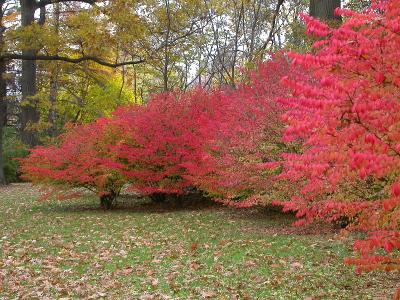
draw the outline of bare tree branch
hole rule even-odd
[[[274,13],[272,17],[271,24],[271,28],[270,30],[267,38],[260,50],[260,52],[264,52],[266,49],[269,43],[272,42],[274,33],[275,32],[276,20],[279,14],[281,6],[283,5],[284,0],[278,0],[277,3]]]
[[[43,7],[44,7],[47,5],[58,3],[73,2],[78,2],[85,3],[93,5],[96,1],[97,0],[42,0],[40,1],[36,1],[35,6],[37,9]]]
[[[107,67],[114,68],[127,65],[134,65],[146,62],[144,59],[141,59],[133,61],[128,61],[117,63],[113,63],[107,62],[97,57],[93,56],[85,56],[77,58],[66,57],[57,55],[31,55],[19,54],[9,53],[5,53],[0,56],[0,59],[9,59],[30,60],[53,61],[63,61],[76,64],[85,61],[92,61],[99,64]]]

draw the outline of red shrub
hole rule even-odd
[[[214,134],[213,138],[204,140],[205,152],[203,163],[208,167],[201,169],[191,169],[194,180],[199,187],[217,197],[226,203],[241,207],[249,206],[259,202],[269,201],[274,190],[277,162],[280,158],[280,154],[286,146],[281,143],[283,124],[280,118],[283,111],[282,105],[278,104],[276,98],[287,95],[287,89],[280,82],[281,77],[289,73],[290,65],[285,55],[275,55],[269,60],[260,64],[257,69],[248,73],[249,81],[233,90],[226,90],[222,93],[214,93],[211,97],[221,97],[224,106],[217,102],[217,109],[221,110],[219,118],[212,121]]]
[[[297,211],[297,216],[303,218],[302,222],[309,222],[318,219],[332,221],[346,216],[351,223],[350,229],[367,231],[370,235],[367,240],[357,242],[354,247],[360,254],[360,258],[347,261],[358,265],[358,270],[368,270],[378,268],[387,270],[400,268],[399,260],[395,250],[400,250],[399,222],[400,218],[400,101],[400,1],[388,1],[362,14],[340,10],[347,20],[337,29],[332,29],[309,17],[305,17],[309,32],[325,37],[314,44],[315,54],[289,54],[295,63],[309,72],[311,76],[294,79],[285,79],[285,83],[293,90],[293,96],[282,101],[290,110],[283,116],[288,126],[283,140],[301,142],[303,146],[301,154],[289,153],[285,155],[285,170],[282,177],[302,185],[298,195],[284,205],[284,209]],[[382,248],[386,255],[374,251]]]
[[[86,188],[96,193],[102,197],[113,197],[118,194],[125,181],[120,171],[122,165],[118,163],[116,158],[113,152],[109,151],[108,145],[118,142],[120,138],[120,132],[111,125],[109,119],[99,119],[95,123],[71,127],[66,133],[60,136],[58,145],[40,146],[33,149],[28,157],[21,160],[21,170],[24,174],[24,178],[34,183],[46,184],[52,186],[64,187],[60,198],[65,199],[69,197],[65,193],[65,187],[69,189],[74,188]],[[76,191],[69,195],[77,195]]]
[[[282,54],[262,64],[256,71],[248,73],[249,82],[234,89],[207,91],[197,89],[183,93],[176,92],[154,95],[148,104],[143,106],[130,106],[118,109],[110,119],[102,119],[92,124],[73,128],[60,138],[60,146],[38,147],[23,164],[22,170],[31,181],[91,188],[101,194],[118,192],[122,184],[127,180],[130,184],[132,189],[145,195],[162,193],[173,194],[183,194],[188,187],[196,187],[212,196],[239,206],[248,206],[266,195],[265,189],[272,190],[275,164],[283,148],[281,141],[282,123],[279,118],[283,108],[276,101],[277,96],[284,96],[288,92],[280,83],[280,76],[288,73],[289,63]]]
[[[194,185],[188,175],[187,163],[198,164],[202,157],[202,142],[213,134],[210,124],[210,115],[215,113],[210,105],[212,101],[209,94],[202,90],[198,89],[184,93],[177,92],[155,95],[148,104],[140,108],[140,113],[131,116],[130,109],[121,109],[115,113],[115,118],[124,124],[123,131],[126,138],[114,149],[118,154],[119,158],[126,163],[126,168],[124,173],[129,179],[131,183],[131,188],[143,194],[163,193],[176,194],[183,194],[186,188]]]

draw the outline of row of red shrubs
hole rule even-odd
[[[285,210],[295,211],[300,219],[299,224],[320,220],[331,222],[345,217],[349,224],[348,229],[366,231],[368,235],[366,239],[355,243],[355,248],[361,256],[346,260],[358,266],[358,270],[384,269],[389,270],[400,269],[400,148],[400,1],[384,1],[361,14],[343,10],[338,11],[344,18],[343,24],[335,29],[304,15],[309,33],[319,36],[310,54],[291,53],[275,55],[256,69],[243,75],[244,83],[236,87],[207,91],[198,88],[187,92],[173,92],[153,96],[147,105],[119,108],[110,118],[102,118],[91,124],[71,127],[59,140],[57,145],[34,148],[27,159],[22,160],[22,170],[26,178],[35,183],[89,188],[99,194],[103,200],[111,199],[129,182],[130,188],[142,194],[182,194],[190,187],[195,187],[220,201],[242,207],[258,204],[271,203],[282,205]]]

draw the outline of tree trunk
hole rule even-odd
[[[6,184],[6,180],[4,170],[4,164],[3,147],[3,126],[0,126],[0,186]]]
[[[3,143],[3,139],[4,129],[6,125],[7,121],[7,105],[6,92],[7,94],[6,85],[6,81],[3,75],[6,71],[6,62],[4,59],[0,59],[0,186],[6,183],[4,171],[4,164]],[[5,29],[3,25],[3,6],[5,1],[3,0],[0,3],[0,49],[4,49],[4,42],[3,37]]]
[[[167,21],[167,25],[165,37],[164,57],[163,76],[163,91],[166,92],[169,90],[169,68],[168,70],[170,57],[169,54],[169,46],[168,48],[170,35],[171,25],[171,18],[170,5],[169,0],[165,0],[166,10]]]
[[[50,125],[48,132],[50,137],[56,137],[58,132],[57,131],[57,126],[56,121],[57,119],[56,104],[58,92],[58,71],[56,70],[52,70],[53,74],[51,74],[50,83],[50,91],[49,95],[50,107],[48,115],[48,121]]]
[[[3,143],[3,139],[4,129],[6,125],[7,121],[7,113],[6,90],[6,83],[4,77],[3,79],[3,75],[5,72],[6,68],[6,64],[4,60],[0,60],[0,185],[6,184],[6,180],[4,170],[4,162]]]
[[[6,62],[4,59],[0,59],[0,185],[6,184],[6,180],[4,170],[4,163],[3,142],[4,129],[7,123],[7,88],[6,90],[7,85],[4,75],[6,71]],[[0,45],[3,45],[3,30],[1,30]]]
[[[100,204],[102,208],[108,210],[112,208],[115,203],[115,200],[118,194],[118,193],[112,191],[108,194],[100,196]]]
[[[166,200],[166,195],[167,194],[163,193],[157,192],[159,193],[154,193],[149,196],[152,201],[158,203],[165,202]]]
[[[341,20],[340,16],[335,16],[334,12],[336,8],[340,8],[341,6],[341,1],[339,0],[310,0],[310,15],[319,19],[324,20],[330,21],[333,20],[339,21]]]
[[[50,125],[49,132],[49,136],[53,137],[57,136],[58,132],[57,131],[56,119],[57,119],[56,105],[58,93],[58,84],[59,66],[59,62],[54,62],[55,66],[52,68],[50,78],[50,90],[49,95],[50,107],[48,117],[48,121]],[[54,30],[56,35],[59,36],[60,16],[60,3],[56,3],[54,6]],[[57,51],[58,53],[58,48]]]
[[[36,61],[32,60],[23,60],[22,63],[21,88],[22,92],[22,98],[23,104],[21,108],[21,138],[24,143],[29,146],[32,147],[38,144],[37,132],[29,127],[39,121],[39,113],[37,109],[37,101],[33,99],[36,93]],[[22,28],[33,24],[35,19],[34,17],[35,11],[35,1],[27,0],[20,0],[21,8],[21,22]],[[36,52],[33,48],[29,50],[23,51],[22,55],[34,56]]]

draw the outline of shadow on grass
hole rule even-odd
[[[179,212],[207,211],[212,210],[220,215],[221,218],[234,222],[239,222],[244,221],[246,225],[240,226],[240,231],[248,233],[255,233],[271,235],[275,234],[284,235],[331,235],[339,232],[339,230],[334,228],[331,224],[325,224],[317,223],[306,226],[297,227],[292,225],[296,219],[293,213],[285,213],[281,211],[279,207],[270,206],[264,207],[240,208],[225,206],[199,194],[191,194],[178,199],[169,196],[165,202],[153,202],[147,197],[140,197],[129,194],[123,194],[118,197],[114,209],[106,210],[100,207],[99,199],[92,195],[86,195],[79,199],[62,202],[53,202],[41,203],[33,209],[44,213],[48,212],[63,213],[94,213],[99,215],[104,214],[163,214]]]
[[[141,197],[130,195],[120,195],[116,201],[115,207],[109,210],[105,210],[101,207],[98,199],[93,196],[87,196],[74,200],[68,200],[68,202],[59,202],[56,204],[53,202],[49,202],[45,205],[41,205],[36,208],[43,212],[47,211],[58,212],[85,212],[89,211],[109,213],[108,214],[125,212],[136,213],[167,213],[179,211],[193,211],[198,210],[221,209],[222,206],[207,198],[198,195],[176,199],[172,198],[168,199],[164,202],[153,202],[147,197]]]
[[[133,198],[127,195],[122,195],[124,196],[118,198],[116,207],[111,210],[111,212],[116,211],[131,211],[145,213],[166,213],[178,211],[190,211],[199,210],[220,209],[223,207],[210,199],[199,195],[193,196],[185,196],[180,199],[172,198],[172,197],[163,202],[152,202],[149,198],[145,197],[141,198]]]
[[[239,219],[254,220],[252,226],[245,226],[241,228],[242,231],[248,233],[259,233],[268,235],[272,235],[276,234],[281,235],[333,235],[339,233],[340,229],[337,228],[332,224],[320,222],[315,222],[307,225],[295,226],[294,223],[297,219],[294,212],[284,212],[277,207],[271,206],[265,207],[251,210],[251,209],[240,212],[233,215],[231,219]]]

